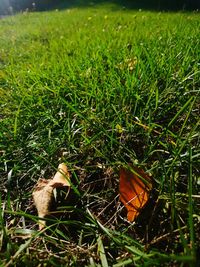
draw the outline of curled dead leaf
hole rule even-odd
[[[61,163],[60,165],[59,163],[58,170],[55,175],[53,179],[50,181],[50,185],[54,186],[52,187],[58,187],[55,185],[60,184],[62,186],[66,186],[70,187],[70,181],[69,183],[70,178],[70,174],[68,170],[66,165],[63,163]]]
[[[119,187],[120,195],[120,199],[126,208],[127,210],[127,218],[130,222],[134,221],[139,214],[141,210],[145,205],[147,202],[149,198],[150,191],[152,188],[152,181],[151,177],[140,168],[131,165],[129,169],[123,168],[120,169],[120,180]]]
[[[54,202],[54,197],[53,192],[54,188],[64,187],[68,187],[68,193],[70,189],[70,181],[69,183],[70,178],[70,174],[68,170],[66,164],[62,163],[58,166],[58,170],[55,175],[53,179],[39,179],[34,190],[32,194],[35,206],[36,206],[37,211],[40,218],[45,218],[50,212]],[[40,230],[44,228],[46,224],[47,223],[43,220],[39,220],[39,228]]]

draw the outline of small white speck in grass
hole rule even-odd
[[[8,185],[11,181],[13,169],[11,169],[8,174]]]
[[[7,164],[8,163],[4,162],[4,167],[6,173],[8,171]]]

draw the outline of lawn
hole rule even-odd
[[[0,266],[116,266],[197,266],[200,249],[200,200],[200,119],[200,60],[200,13],[190,12],[158,12],[126,9],[112,4],[104,4],[86,8],[82,7],[44,12],[24,13],[0,20],[0,199],[1,203],[0,222]],[[35,185],[39,178],[51,178],[60,162],[65,162],[71,172],[72,196],[64,206],[59,206],[62,215],[47,219],[48,225],[44,230],[38,231],[38,219],[32,196]],[[134,222],[127,221],[125,208],[119,199],[119,169],[131,163],[141,168],[153,178],[150,200]],[[64,191],[56,193],[62,198]]]

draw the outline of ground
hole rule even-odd
[[[80,7],[44,12],[24,13],[0,20],[0,105],[1,209],[0,225],[1,233],[0,245],[2,266],[127,266],[195,266],[199,249],[199,154],[199,33],[200,15],[196,12],[161,12],[127,9],[111,4],[87,7]],[[119,198],[119,172],[122,167],[128,168],[130,163],[141,168],[153,178],[153,188],[148,202],[133,224],[127,221],[125,208]],[[65,162],[71,172],[72,188],[69,198],[65,199],[65,190],[57,190],[57,213],[47,219],[47,229],[38,232],[38,219],[36,209],[33,203],[32,193],[39,178],[52,178],[60,162]]]

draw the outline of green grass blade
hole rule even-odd
[[[194,184],[193,177],[193,168],[192,153],[192,149],[190,145],[189,150],[189,172],[188,179],[189,177],[188,188],[188,221],[189,227],[190,239],[191,255],[194,256],[195,256],[196,252],[195,243],[195,234],[194,229],[193,212],[193,197],[192,199],[193,191],[193,182]]]
[[[194,101],[194,97],[191,97],[183,106],[176,114],[169,123],[168,126],[168,128],[175,122],[182,112],[186,111],[185,110],[192,101]]]
[[[98,252],[100,256],[101,262],[102,267],[107,267],[109,266],[108,263],[104,247],[101,236],[99,235],[97,239],[98,248]]]

